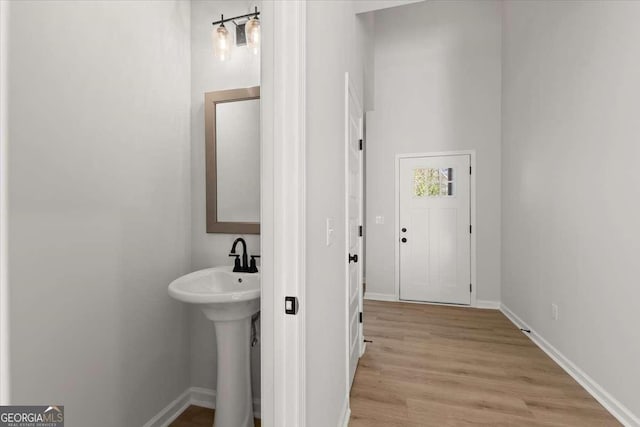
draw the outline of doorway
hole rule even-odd
[[[471,305],[473,293],[472,276],[472,237],[471,196],[472,178],[471,153],[442,154],[398,155],[397,194],[397,250],[398,294],[399,300],[450,304]]]

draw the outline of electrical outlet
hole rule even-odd
[[[384,216],[376,216],[375,219],[375,223],[378,224],[384,224],[385,220]]]
[[[558,320],[559,318],[559,308],[557,304],[556,303],[552,303],[551,306],[551,312],[553,320]]]

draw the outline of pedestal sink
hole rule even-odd
[[[170,296],[180,301],[195,304],[202,310],[206,317],[214,322],[217,339],[217,374],[216,407],[214,426],[219,427],[253,427],[253,414],[250,369],[250,340],[251,318],[260,309],[260,282],[259,273],[234,273],[231,267],[217,267],[194,272],[178,278],[169,285],[168,291]]]

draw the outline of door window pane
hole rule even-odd
[[[414,197],[428,197],[453,196],[453,168],[419,168],[414,170]]]

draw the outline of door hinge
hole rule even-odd
[[[472,293],[472,284],[470,284],[469,291],[470,289],[470,293]]]
[[[472,166],[469,166],[469,173],[471,176],[472,172]]]
[[[363,150],[363,139],[359,139],[359,150]]]
[[[471,226],[470,224],[469,229],[470,235],[472,232],[472,224]]]
[[[285,299],[285,313],[291,315],[296,315],[298,312],[299,305],[297,297],[290,296],[286,296]]]
[[[363,227],[361,224],[359,227],[359,236],[362,237],[363,235]]]
[[[359,323],[363,323],[363,312],[359,312]]]

